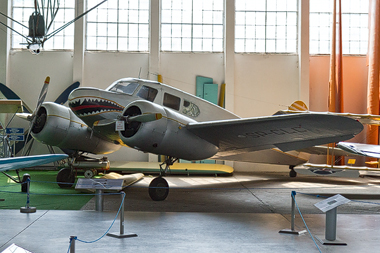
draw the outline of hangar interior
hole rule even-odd
[[[69,39],[63,47],[62,35],[58,34],[55,43],[59,49],[43,49],[39,55],[32,54],[16,41],[12,42],[10,29],[1,28],[1,69],[0,81],[8,86],[28,104],[34,106],[45,77],[50,75],[51,83],[46,101],[52,101],[68,86],[78,80],[83,87],[106,88],[117,79],[127,77],[139,77],[157,81],[157,75],[161,75],[164,83],[195,95],[195,79],[197,75],[211,77],[218,84],[226,83],[226,108],[241,117],[251,117],[271,115],[279,110],[284,109],[296,100],[303,100],[313,111],[327,111],[329,68],[329,34],[331,14],[326,13],[330,7],[320,7],[317,1],[289,1],[287,8],[275,1],[266,3],[271,14],[281,13],[287,16],[288,22],[284,25],[277,21],[268,24],[269,28],[278,30],[278,34],[286,33],[294,37],[288,39],[288,48],[280,47],[286,38],[269,37],[267,48],[252,49],[247,47],[253,40],[248,33],[250,28],[259,31],[261,23],[254,26],[249,19],[239,18],[250,13],[259,15],[264,7],[250,7],[247,1],[212,1],[208,4],[204,3],[203,10],[193,10],[205,20],[199,21],[203,29],[197,36],[208,40],[207,29],[222,29],[219,35],[222,41],[221,45],[213,51],[206,47],[197,50],[176,48],[176,40],[187,37],[187,33],[176,37],[177,21],[163,16],[171,12],[180,12],[189,7],[182,2],[178,3],[170,1],[143,1],[138,3],[146,9],[141,10],[140,32],[148,40],[141,49],[121,50],[113,48],[114,44],[99,45],[99,49],[90,49],[88,36],[96,36],[90,40],[101,40],[108,35],[102,33],[86,35],[86,29],[99,23],[98,30],[103,26],[110,31],[113,20],[109,17],[114,9],[117,2],[113,0],[98,7],[109,11],[100,12],[99,21],[88,24],[85,19],[93,17],[89,16],[77,21],[66,29],[65,34]],[[347,22],[357,34],[359,38],[351,38],[344,41],[352,52],[343,55],[344,112],[366,113],[368,72],[366,64],[366,53],[360,47],[366,46],[365,27],[369,25],[363,21],[368,15],[368,1],[351,3],[346,18],[353,16],[360,22]],[[122,160],[149,161],[149,155],[124,149],[109,156],[113,160]],[[62,1],[67,21],[74,17],[74,8],[78,14],[84,8],[86,1],[66,1]],[[22,7],[12,6],[12,1],[1,1],[1,13],[24,12]],[[163,40],[159,35],[168,33],[163,28],[173,32],[172,39],[173,48],[163,44]],[[215,28],[208,28],[208,13],[214,16]],[[238,170],[255,164],[235,163],[234,168]],[[129,7],[132,13],[139,7],[131,3]],[[30,17],[26,8],[23,20]],[[318,44],[311,54],[311,45]],[[141,28],[144,24],[149,24],[149,29]],[[221,19],[218,15],[222,15],[226,19]],[[314,53],[321,49],[323,53]],[[314,19],[310,19],[309,10],[311,14]],[[234,19],[240,23],[235,25]],[[3,22],[8,22],[3,16]],[[240,38],[234,38],[238,33]],[[49,48],[47,40],[45,47]]]
[[[160,74],[163,83],[192,94],[196,93],[196,76],[211,77],[220,86],[226,83],[225,108],[243,118],[271,115],[286,108],[298,99],[304,101],[311,111],[328,112],[332,18],[333,0],[128,0],[108,0],[84,17],[50,39],[38,55],[33,54],[28,50],[22,37],[3,26],[0,27],[0,81],[20,96],[25,103],[34,107],[46,76],[51,78],[49,90],[45,101],[52,101],[71,84],[78,81],[82,87],[94,87],[104,89],[120,78],[131,77],[156,80]],[[365,187],[371,185],[372,194],[378,196],[378,178],[352,180],[303,178],[290,181],[281,174],[278,179],[269,174],[264,174],[256,185],[256,179],[248,178],[247,188],[262,187],[261,191],[270,193],[258,196],[250,191],[246,193],[255,199],[228,193],[217,196],[211,182],[211,198],[202,188],[202,184],[197,182],[193,185],[185,180],[178,182],[179,189],[167,203],[151,203],[145,200],[139,204],[133,202],[141,196],[139,187],[131,191],[130,219],[136,228],[142,223],[149,226],[155,226],[154,221],[163,218],[149,213],[161,209],[166,220],[162,220],[165,233],[172,233],[169,227],[184,221],[183,226],[189,226],[190,232],[182,227],[176,228],[179,233],[189,233],[190,243],[200,239],[197,252],[222,252],[232,250],[225,241],[226,250],[214,250],[218,246],[212,243],[224,236],[209,237],[209,241],[202,241],[195,232],[201,225],[192,221],[207,222],[207,217],[196,217],[196,212],[217,213],[216,209],[208,209],[204,207],[208,201],[222,210],[234,208],[241,213],[237,218],[243,232],[250,229],[249,220],[272,222],[270,217],[244,216],[244,213],[267,213],[281,216],[273,218],[281,226],[290,220],[290,189],[299,189],[312,193],[353,193],[353,188],[363,190],[360,194],[366,195]],[[367,66],[369,9],[370,4],[379,9],[379,0],[342,0],[343,50],[343,111],[353,113],[367,113],[369,71]],[[280,252],[293,252],[299,247],[315,249],[303,236],[295,240],[275,235],[275,242],[265,241],[255,248],[241,234],[239,252],[249,252],[253,248],[261,251],[276,249]],[[54,29],[102,1],[98,0],[59,0],[61,5]],[[364,234],[367,229],[363,224],[376,220],[370,227],[377,232],[377,216],[349,216],[353,214],[379,214],[376,206],[362,211],[345,210],[344,239],[355,241],[348,224],[353,218],[359,223],[354,225]],[[23,0],[1,0],[0,12],[27,24],[30,15],[33,11],[33,1]],[[107,156],[112,161],[133,161],[140,162],[157,161],[157,156],[127,148],[123,148]],[[238,172],[270,172],[286,166],[237,162],[226,162]],[[324,214],[308,209],[308,219],[322,234]],[[209,225],[214,227],[226,223],[226,230],[235,228],[231,216],[216,215],[218,222]],[[194,197],[191,193],[180,211],[177,206],[189,192],[180,188],[190,186],[201,188]],[[363,244],[356,244],[346,249],[322,249],[330,252],[357,252],[364,248]],[[246,209],[232,200],[222,201],[234,197],[243,202],[260,206],[260,210]],[[0,16],[0,21],[25,34],[29,31],[24,27],[20,28],[4,16]],[[377,239],[370,232],[364,240],[367,246],[378,247]],[[48,153],[46,146],[37,143],[34,147],[32,154]],[[10,127],[27,127],[27,123],[19,119],[13,118]],[[116,212],[118,207],[111,204],[118,201],[108,197],[105,206],[113,206],[107,211]],[[166,239],[153,234],[157,240],[150,244],[152,248],[161,248],[160,241]],[[6,212],[1,219],[17,220],[17,213]],[[174,246],[170,251],[187,251],[191,245]],[[111,220],[109,212],[103,215],[96,212],[95,219]],[[365,131],[355,137],[354,141],[366,143]],[[237,178],[229,187],[240,187],[245,178]],[[79,227],[82,214],[76,213],[71,216]],[[279,207],[266,200],[272,198],[286,203]],[[252,232],[253,239],[264,240],[259,235],[262,230]],[[0,115],[2,121],[9,122],[13,115]],[[65,244],[55,238],[46,244],[57,243],[64,248]],[[31,238],[34,232],[19,238],[19,242]],[[223,226],[212,231],[217,234],[226,232]],[[131,244],[133,249],[142,251],[137,241]],[[102,243],[98,253],[110,246],[106,243]],[[48,214],[40,222],[52,222]],[[120,250],[126,246],[122,241],[116,244]],[[266,190],[265,181],[271,181],[270,190]],[[44,253],[53,250],[47,246],[42,248]],[[64,217],[68,214],[57,212],[56,215]],[[88,208],[92,209],[95,204],[93,199]],[[15,234],[20,225],[15,223]],[[191,198],[203,200],[194,203]],[[190,206],[191,214],[185,214]],[[176,238],[179,242],[188,238]],[[221,199],[224,206],[217,205]],[[139,228],[139,235],[145,232]],[[200,197],[202,192],[208,197]],[[140,183],[144,188],[146,181]],[[313,200],[307,199],[309,205]],[[219,180],[223,183],[229,180]]]

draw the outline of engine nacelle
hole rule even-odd
[[[92,130],[67,107],[51,102],[45,102],[40,108],[36,115],[36,118],[31,131],[32,136],[37,140],[45,144],[62,148],[87,152],[95,154],[106,154],[118,150],[121,146],[100,138],[91,133]]]
[[[124,109],[123,116],[134,116],[143,114],[158,113],[162,114],[162,118],[157,120],[143,123],[134,121],[125,123],[125,131],[120,131],[119,136],[124,143],[129,146],[142,151],[161,155],[165,155],[188,160],[199,160],[206,159],[216,154],[218,150],[216,146],[200,138],[187,130],[185,127],[188,123],[195,121],[179,113],[148,101],[143,100],[139,100],[131,103]]]

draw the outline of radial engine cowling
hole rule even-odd
[[[91,129],[67,107],[51,102],[45,102],[37,112],[35,121],[32,127],[31,134],[37,140],[47,145],[56,146],[61,148],[82,151],[97,154],[104,154],[112,152],[119,149],[120,146],[91,134]]]
[[[177,158],[189,160],[197,160],[206,159],[216,154],[218,150],[216,146],[202,139],[188,131],[185,126],[189,123],[195,121],[175,111],[144,100],[139,100],[131,103],[124,109],[123,116],[134,116],[144,114],[161,114],[163,118],[148,122],[125,121],[125,131],[120,131],[119,134],[122,141],[127,145],[142,151],[157,154],[171,156]]]

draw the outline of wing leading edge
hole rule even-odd
[[[4,158],[0,159],[0,172],[2,171],[13,170],[30,167],[37,166],[49,163],[67,158],[68,156],[64,154],[50,154],[48,155],[44,155],[26,156],[14,157]]]
[[[273,148],[278,148],[283,151],[295,150],[312,146],[347,140],[353,137],[357,134],[362,131],[363,127],[361,123],[356,120],[340,116],[321,114],[316,114],[302,113],[300,114],[295,114],[275,115],[267,117],[263,117],[204,122],[194,123],[189,123],[186,127],[189,131],[215,145],[220,148],[218,154],[225,156]]]

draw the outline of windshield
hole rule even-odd
[[[137,82],[125,81],[121,81],[117,83],[110,89],[110,91],[123,93],[127,94],[132,95],[138,86],[139,85]]]

